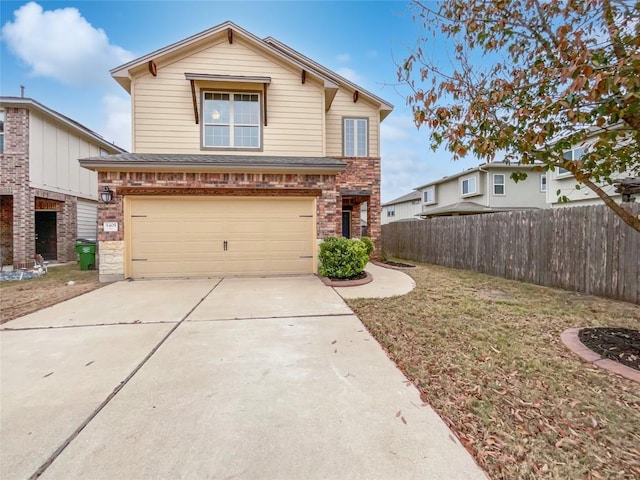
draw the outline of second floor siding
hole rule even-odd
[[[29,113],[29,176],[30,186],[97,200],[97,173],[81,167],[78,158],[100,155],[100,147],[74,134],[56,122],[46,118],[32,109]]]

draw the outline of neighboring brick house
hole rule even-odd
[[[272,38],[261,39],[229,21],[113,69],[110,73],[132,97],[133,153],[82,159],[80,164],[99,173],[99,188],[113,192],[113,202],[99,205],[100,280],[129,278],[316,273],[318,240],[331,235],[360,236],[360,207],[366,202],[368,233],[377,243],[380,232],[380,123],[392,110],[393,106]]]
[[[124,152],[84,126],[32,99],[19,97],[0,97],[0,258],[2,266],[14,266],[33,265],[34,254],[42,254],[46,260],[69,261],[76,259],[75,244],[77,237],[87,236],[96,237],[97,207],[97,173],[82,168],[78,162],[78,157]]]

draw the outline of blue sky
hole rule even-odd
[[[129,95],[109,76],[109,69],[228,20],[262,38],[272,36],[395,105],[394,112],[382,123],[381,138],[383,202],[410,192],[413,188],[477,164],[475,158],[454,162],[446,151],[431,152],[427,129],[417,130],[404,97],[408,88],[397,85],[396,67],[407,55],[421,33],[407,1],[265,1],[259,2],[191,1],[66,1],[13,2],[3,0],[0,4],[1,39],[0,44],[0,95],[20,96],[20,85],[26,85],[24,94],[78,121],[125,148],[130,149]],[[447,59],[441,45],[427,46],[436,58]]]

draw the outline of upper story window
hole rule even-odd
[[[204,148],[238,148],[257,149],[261,147],[260,114],[260,95],[256,93],[210,92],[204,92],[203,101],[203,120],[202,125],[203,131],[202,140]]]
[[[540,189],[542,192],[546,192],[547,190],[547,177],[546,173],[542,173],[540,177]]]
[[[99,151],[99,155],[100,157],[104,157],[109,155],[109,152],[106,150],[102,148],[100,148]]]
[[[503,174],[494,174],[493,177],[493,191],[494,195],[501,196],[505,195],[505,175]]]
[[[477,183],[475,175],[474,177],[469,177],[462,180],[461,185],[461,192],[462,196],[467,196],[477,194]]]
[[[343,155],[349,157],[364,157],[368,156],[368,119],[364,118],[345,118],[343,125]]]
[[[0,110],[0,153],[4,153],[4,110]]]
[[[435,193],[433,188],[432,188],[425,190],[423,193],[423,203],[427,204],[434,203],[435,203],[435,197],[434,193]]]
[[[564,159],[570,161],[576,161],[580,159],[584,155],[585,151],[585,147],[578,147],[571,150],[566,151],[562,154]],[[570,172],[564,168],[560,167],[559,166],[557,176],[570,175]]]
[[[386,207],[387,211],[387,217],[394,217],[395,215],[395,205],[391,205]]]

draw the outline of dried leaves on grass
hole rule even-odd
[[[420,266],[408,272],[416,281],[416,289],[408,295],[389,299],[348,299],[349,304],[400,367],[423,393],[423,398],[435,408],[492,478],[621,479],[640,478],[640,384],[601,370],[583,362],[560,342],[560,333],[569,327],[610,326],[636,328],[640,327],[640,308],[635,305],[526,284],[471,272],[434,266]]]
[[[6,281],[0,282],[0,324],[69,299],[96,289],[104,285],[98,282],[98,275],[96,271],[80,271],[77,264],[50,267],[48,273],[40,277],[21,281]],[[72,281],[71,286],[67,283]]]

